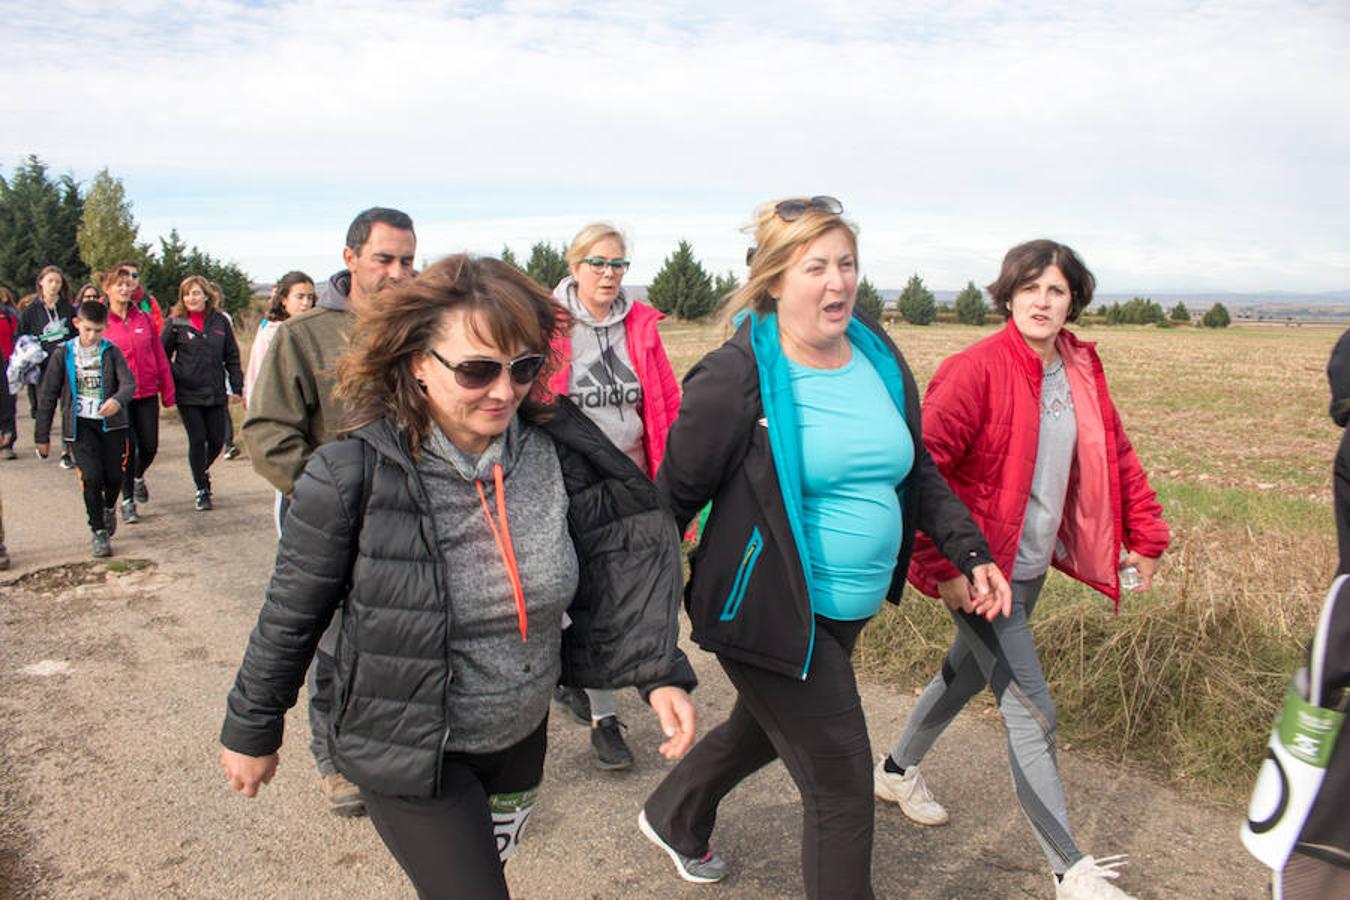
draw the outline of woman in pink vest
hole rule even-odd
[[[898,803],[907,817],[923,825],[942,825],[949,815],[930,793],[918,768],[922,758],[963,706],[987,685],[993,690],[1006,725],[1009,760],[1017,797],[1055,875],[1057,898],[1128,898],[1112,884],[1121,858],[1095,859],[1079,851],[1072,834],[1055,759],[1056,715],[1028,624],[1050,566],[1118,601],[1122,587],[1148,589],[1170,536],[1160,506],[1110,399],[1101,362],[1093,346],[1064,328],[1091,302],[1096,280],[1071,248],[1046,239],[1015,246],[1005,257],[1000,277],[988,289],[995,306],[1008,320],[1004,329],[942,362],[930,383],[922,407],[924,445],[985,536],[998,566],[1013,587],[1010,615],[989,621],[972,613],[966,580],[923,534],[917,539],[908,579],[925,595],[941,597],[956,618],[957,635],[941,667],[918,700],[893,751],[875,767],[874,788],[878,798]]]
[[[554,297],[574,318],[573,330],[555,342],[553,348],[563,363],[548,385],[555,394],[565,394],[650,478],[660,465],[668,430],[679,409],[679,388],[656,326],[663,314],[628,297],[621,285],[629,265],[625,237],[609,223],[591,223],[578,232],[566,255],[570,273],[556,286]],[[596,766],[606,770],[627,769],[634,760],[623,738],[614,691],[559,687],[554,699],[582,723],[590,724]]]

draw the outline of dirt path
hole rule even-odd
[[[256,614],[274,553],[270,490],[243,460],[215,464],[216,511],[195,513],[180,426],[166,419],[142,524],[122,527],[113,541],[118,560],[149,560],[148,566],[118,573],[87,565],[88,537],[73,473],[28,456],[0,464],[7,538],[15,568],[0,580],[0,897],[410,897],[411,889],[366,820],[342,821],[325,813],[305,748],[305,717],[293,710],[278,778],[256,801],[246,801],[226,789],[215,757],[223,702]],[[782,767],[774,764],[738,789],[724,805],[715,842],[733,869],[722,886],[687,886],[633,826],[641,802],[665,770],[653,720],[631,691],[619,698],[638,765],[619,776],[592,770],[585,730],[554,716],[544,792],[508,878],[518,898],[799,897],[800,799]],[[879,897],[1053,897],[1041,855],[1012,798],[1000,725],[991,717],[966,714],[956,722],[925,767],[934,790],[952,812],[952,825],[932,830],[912,826],[893,806],[878,809],[874,878]],[[1079,841],[1090,853],[1131,853],[1124,886],[1145,898],[1263,898],[1263,872],[1236,840],[1240,811],[1200,806],[1143,777],[1064,751],[1060,757]],[[889,746],[914,698],[887,685],[867,684],[863,690],[875,748]],[[710,656],[690,649],[704,683],[697,694],[704,729],[725,717],[732,693]]]

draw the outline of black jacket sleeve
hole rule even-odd
[[[243,397],[243,374],[240,359],[240,353],[236,337],[228,319],[222,317],[225,333],[223,352],[223,360],[229,382],[231,393]]]
[[[319,450],[310,460],[294,492],[265,599],[227,703],[227,711],[221,733],[221,743],[229,749],[252,756],[262,756],[276,751],[282,742],[285,711],[293,706],[316,647],[348,589],[363,474],[362,442],[342,440]]]
[[[62,344],[53,350],[48,360],[45,372],[38,386],[37,395],[38,399],[34,441],[37,444],[49,444],[52,420],[63,393],[68,389],[65,357],[67,348]]]

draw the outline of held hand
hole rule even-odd
[[[939,595],[947,607],[954,612],[973,612],[973,605],[970,598],[969,583],[965,577],[958,576],[955,578],[944,581],[938,583]]]
[[[668,739],[657,749],[667,759],[674,760],[683,756],[695,740],[697,712],[689,696],[681,687],[665,686],[652,691],[648,700],[659,720],[663,732]]]
[[[103,418],[109,418],[117,414],[121,409],[120,403],[115,399],[110,398],[102,403],[97,412],[98,417]]]
[[[50,450],[50,445],[46,443],[34,445],[39,456],[44,459],[48,458]]]
[[[975,567],[972,573],[972,599],[973,607],[970,611],[991,622],[1000,615],[1007,617],[1011,611],[1011,588],[996,564],[987,563]]]
[[[232,405],[236,405],[243,402],[243,398],[239,395],[229,394],[228,397],[228,403]]]
[[[260,757],[255,757],[222,748],[220,760],[231,788],[242,793],[246,797],[251,798],[256,795],[260,785],[270,783],[279,764],[278,754],[274,753]]]
[[[1141,578],[1140,591],[1150,590],[1153,577],[1160,566],[1160,559],[1147,557],[1131,550],[1121,564],[1122,567],[1132,565],[1136,567]]]

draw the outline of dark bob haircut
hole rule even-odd
[[[1071,302],[1066,321],[1074,322],[1091,302],[1096,284],[1095,278],[1075,252],[1067,246],[1047,239],[1038,239],[1015,246],[1005,255],[999,277],[986,288],[995,307],[1006,318],[1011,317],[1010,301],[1018,290],[1037,279],[1048,266],[1055,266],[1062,272],[1070,287]]]

